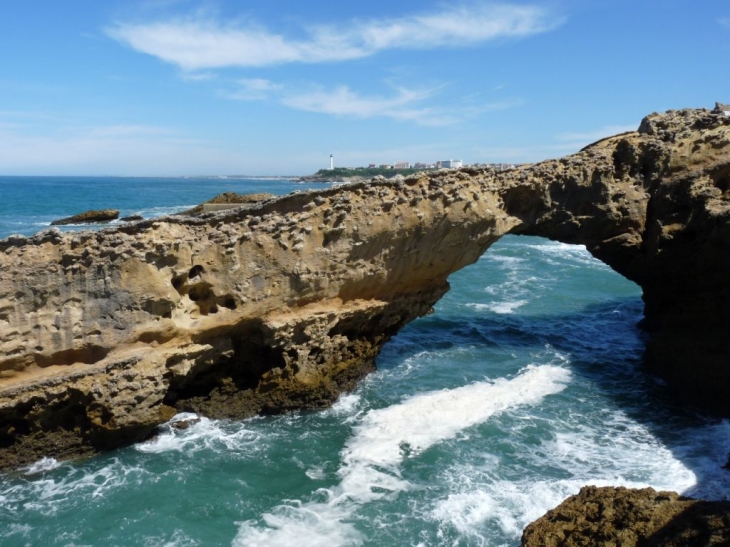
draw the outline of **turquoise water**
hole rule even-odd
[[[0,545],[147,546],[345,546],[518,546],[522,528],[586,484],[655,487],[713,499],[730,498],[730,472],[721,469],[730,450],[730,422],[710,419],[673,403],[663,383],[641,372],[642,334],[635,326],[643,309],[638,288],[589,256],[585,249],[536,238],[506,236],[485,253],[477,263],[451,276],[452,290],[436,305],[436,312],[409,325],[383,349],[376,372],[329,410],[234,422],[203,419],[185,431],[168,427],[151,441],[88,460],[66,463],[45,459],[23,471],[0,477]],[[302,186],[280,181],[153,179],[111,179],[83,182],[88,199],[71,179],[34,179],[21,185],[0,178],[7,197],[0,213],[1,229],[31,234],[49,215],[57,217],[100,206],[122,208],[124,214],[190,206],[223,191],[285,191]],[[28,211],[7,207],[8,195],[18,191]],[[103,187],[104,196],[90,196]]]

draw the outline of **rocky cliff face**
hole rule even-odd
[[[381,346],[405,324],[428,311],[448,288],[447,276],[474,261],[505,233],[533,234],[585,245],[594,255],[643,287],[650,340],[647,351],[653,365],[686,396],[704,402],[717,411],[730,414],[727,323],[730,318],[730,293],[726,274],[730,259],[730,119],[721,109],[676,111],[646,117],[638,131],[603,140],[572,156],[507,171],[475,170],[444,171],[392,181],[380,180],[263,201],[195,218],[169,217],[96,232],[62,233],[50,230],[31,238],[12,237],[0,243],[0,468],[14,467],[43,455],[65,457],[98,451],[144,438],[177,410],[192,410],[210,416],[240,417],[327,405],[371,370]]]

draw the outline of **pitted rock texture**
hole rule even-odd
[[[30,238],[14,236],[0,243],[0,467],[13,467],[45,455],[66,457],[101,450],[144,438],[176,410],[192,410],[210,416],[238,417],[325,406],[372,369],[380,347],[406,323],[428,312],[448,288],[448,275],[473,262],[505,233],[532,234],[587,246],[591,253],[643,287],[650,362],[685,395],[730,415],[727,324],[730,320],[730,252],[730,118],[718,109],[672,111],[647,117],[638,130],[601,141],[570,157],[499,172],[489,169],[446,170],[397,180],[382,179],[260,201],[222,212],[148,220],[96,232],[61,233],[52,229]]]
[[[673,492],[656,492],[653,488],[635,489],[587,486],[581,489],[580,493],[565,500],[562,504],[528,526],[522,536],[521,547],[583,547],[599,545],[606,547],[656,547],[725,546],[730,545],[730,501],[713,502],[684,498]]]

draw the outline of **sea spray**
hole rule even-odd
[[[354,433],[342,452],[342,465],[339,471],[340,483],[329,491],[325,502],[294,502],[276,507],[272,512],[263,515],[261,524],[249,521],[242,524],[234,545],[241,546],[265,545],[276,546],[290,545],[296,537],[305,538],[303,545],[360,545],[363,537],[347,520],[359,506],[409,489],[412,485],[400,476],[399,465],[405,458],[415,458],[434,444],[453,438],[466,429],[481,423],[506,410],[525,405],[537,405],[544,397],[563,391],[570,378],[570,371],[561,367],[545,365],[528,367],[513,379],[499,379],[493,382],[480,382],[453,389],[415,395],[398,404],[368,412],[354,429]]]

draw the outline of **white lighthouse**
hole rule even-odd
[[[334,158],[332,154],[330,156],[330,170],[333,170],[334,168]]]

